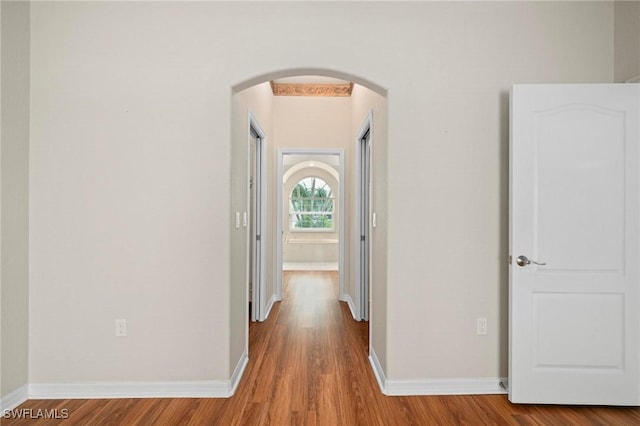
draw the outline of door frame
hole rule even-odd
[[[307,156],[318,155],[337,155],[339,158],[339,198],[338,215],[340,220],[338,224],[339,244],[338,265],[339,287],[339,300],[345,301],[344,284],[345,223],[344,190],[345,186],[344,159],[344,149],[313,149],[291,148],[281,148],[277,150],[276,201],[276,296],[278,300],[282,300],[283,294],[282,288],[283,268],[283,237],[284,233],[283,218],[283,177],[284,173],[283,168],[283,160],[285,155],[303,155]]]
[[[355,291],[355,314],[358,320],[364,321],[368,321],[370,317],[369,307],[370,307],[369,301],[371,296],[371,252],[372,248],[371,239],[371,230],[373,222],[371,195],[372,161],[371,162],[373,143],[373,111],[370,111],[367,115],[357,134],[355,142],[356,162],[355,194],[354,231],[354,245],[355,261],[354,265]],[[363,223],[362,218],[362,205],[364,198],[362,191],[362,171],[363,141],[366,137],[369,151],[368,164],[368,176],[369,186],[367,224]],[[363,232],[368,241],[368,248],[367,259],[364,259],[362,255],[361,244]],[[363,282],[361,271],[364,262],[368,270],[368,279],[366,283]]]
[[[249,291],[253,282],[251,321],[265,321],[266,275],[266,235],[264,231],[266,222],[266,158],[267,136],[252,110],[248,111],[248,137],[247,141],[249,154],[247,158],[247,206],[251,206],[248,220],[243,218],[244,225],[253,230],[247,232],[247,298],[249,301]],[[259,202],[251,199],[251,142],[252,132],[257,135],[254,150],[254,177],[255,199],[260,191]],[[258,240],[258,230],[253,222],[255,217],[259,218],[260,228],[260,234]],[[259,257],[261,264],[257,267],[256,262]],[[250,243],[259,241],[259,245]],[[254,275],[251,280],[249,274]],[[250,252],[253,246],[253,253]]]

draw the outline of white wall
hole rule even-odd
[[[370,239],[371,244],[370,309],[370,329],[375,331],[371,336],[370,346],[374,352],[383,369],[387,370],[387,323],[389,319],[387,313],[387,256],[388,198],[387,194],[388,168],[387,164],[388,154],[387,101],[385,97],[360,85],[355,85],[352,94],[352,140],[350,144],[350,151],[352,158],[357,157],[356,140],[364,122],[370,113],[372,121],[371,138],[371,213],[375,213],[377,217],[377,226],[371,229]],[[357,179],[355,166],[350,169],[351,193],[356,194]],[[350,288],[346,291],[355,299],[355,268],[351,269]],[[349,253],[351,259],[349,263],[354,264],[358,255],[359,246],[354,246]],[[351,200],[351,211],[356,211],[355,194]],[[352,231],[353,239],[358,240],[359,236],[355,234],[355,224]]]
[[[462,6],[453,16],[445,13],[427,24],[434,40],[422,46],[417,66],[403,68],[405,84],[389,90],[389,122],[388,337],[388,376],[394,379],[505,376],[507,371],[506,333],[507,315],[507,193],[508,89],[514,82],[607,82],[612,80],[612,3],[530,3],[480,4]],[[488,317],[489,331],[487,337],[475,336],[475,318]],[[408,211],[420,213],[418,220],[408,220]],[[421,187],[421,197],[415,197],[415,184]],[[433,49],[446,42],[446,49]]]
[[[1,92],[2,96],[0,137],[1,145],[1,259],[1,340],[0,397],[4,398],[17,392],[26,394],[26,385],[28,381],[28,244],[29,232],[28,228],[29,118],[29,2],[1,2]]]
[[[614,17],[615,29],[614,43],[615,53],[614,66],[615,82],[624,82],[632,78],[640,77],[640,2],[636,1],[616,1],[614,4]]]
[[[33,3],[32,8],[30,223],[30,383],[45,383],[227,380],[236,360],[230,361],[230,292],[229,255],[231,225],[229,210],[231,76],[226,76],[211,43],[233,26],[210,5],[102,3]],[[114,338],[114,318],[128,319],[128,337]]]
[[[275,139],[278,148],[343,148],[349,143],[351,130],[351,99],[347,97],[302,97],[278,96],[274,99],[274,117]]]
[[[609,82],[613,80],[613,4],[607,2],[297,3],[285,4],[149,2],[136,3],[44,2],[31,4],[30,297],[30,382],[38,383],[109,381],[227,380],[240,355],[235,319],[245,307],[230,307],[237,282],[231,279],[232,211],[229,177],[247,170],[231,170],[231,89],[289,69],[330,69],[372,81],[388,91],[387,186],[378,197],[386,201],[386,225],[377,231],[387,238],[386,298],[377,309],[386,328],[372,324],[376,353],[384,353],[386,376],[391,379],[494,377],[506,374],[507,93],[514,82]],[[113,319],[128,318],[129,337],[115,339]],[[481,315],[489,318],[489,336],[475,336],[475,318]]]
[[[2,104],[5,100],[2,96],[2,53],[4,50],[2,43],[2,27],[1,23],[2,19],[2,3],[0,3],[0,147],[2,146]],[[3,402],[3,398],[4,394],[2,390],[2,381],[3,383],[2,374],[2,347],[3,349],[2,340],[2,334],[3,325],[2,316],[0,312],[0,409],[4,409],[5,402]],[[2,254],[1,243],[0,245],[0,308],[2,303],[2,279],[1,275],[2,265]],[[2,212],[2,195],[0,192],[0,243],[2,238],[2,228],[1,224]],[[2,179],[1,175],[2,171],[2,163],[1,165],[2,154],[0,149],[0,189],[2,184]],[[26,309],[28,313],[28,305]]]
[[[233,126],[232,131],[233,139],[231,145],[232,152],[231,177],[231,207],[230,212],[231,220],[235,223],[235,212],[239,212],[241,216],[245,213],[250,217],[250,209],[248,185],[249,169],[249,112],[251,112],[266,136],[264,155],[267,155],[267,161],[273,160],[273,97],[269,83],[265,82],[242,91],[233,96]],[[238,360],[247,348],[248,331],[247,326],[248,318],[248,276],[247,263],[249,228],[242,226],[238,229],[232,229],[230,255],[231,290],[230,309],[230,375]],[[268,299],[275,294],[275,281],[272,277],[274,268],[270,266],[273,262],[272,253],[267,252],[267,261],[266,294]],[[270,206],[276,204],[270,199],[276,196],[268,190],[266,196]],[[275,218],[275,213],[272,217],[267,205],[267,223]]]
[[[276,96],[274,100],[274,113],[275,149],[285,149],[289,148],[304,149],[348,149],[351,138],[351,99],[347,97],[298,97]],[[346,208],[344,218],[345,236],[350,236],[350,211]],[[345,169],[349,169],[352,159],[345,154]],[[348,277],[349,265],[346,261],[343,270],[344,276]],[[345,253],[348,253],[349,241],[347,237],[344,242],[345,246]],[[274,179],[273,186],[275,191],[278,182]],[[283,200],[288,195],[285,190],[283,194]],[[274,220],[271,225],[275,228],[276,224]],[[338,238],[337,233],[330,238]],[[286,244],[282,252],[287,251]],[[275,169],[275,162],[271,166]],[[335,193],[339,193],[337,186]]]

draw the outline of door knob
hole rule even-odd
[[[528,259],[526,255],[521,255],[516,258],[516,262],[519,266],[523,267],[528,265],[532,263],[537,265],[542,266],[546,265],[546,263],[538,262]]]

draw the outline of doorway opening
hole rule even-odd
[[[249,309],[251,321],[264,321],[266,313],[265,299],[266,291],[265,287],[266,269],[266,242],[263,237],[266,220],[266,207],[265,203],[266,187],[266,160],[265,155],[266,135],[254,114],[250,110],[249,115],[249,226],[249,242],[248,246],[249,256],[249,271],[248,275],[249,281]],[[245,214],[243,220],[246,227],[247,218]]]
[[[231,234],[231,359],[248,355],[249,327],[247,308],[251,302],[250,318],[257,322],[268,320],[270,311],[287,294],[283,289],[283,268],[293,268],[305,258],[291,259],[288,254],[304,256],[306,251],[318,251],[329,257],[311,258],[311,269],[335,269],[338,286],[337,299],[346,303],[353,318],[385,324],[385,301],[376,299],[375,294],[386,295],[386,234],[370,230],[377,201],[382,212],[386,211],[386,181],[381,177],[382,186],[373,186],[377,172],[386,177],[386,90],[358,77],[328,70],[285,70],[255,78],[233,87],[231,167],[231,216],[243,218],[243,210],[247,218],[244,227],[237,223]],[[331,85],[331,78],[344,80],[339,89],[350,91],[348,96],[327,95],[326,84]],[[304,96],[294,95],[296,83],[307,86],[309,78],[314,79],[325,79]],[[365,151],[369,163],[360,163],[361,140],[367,141],[366,148],[375,143],[378,160],[370,148]],[[366,184],[358,183],[363,164],[368,176]],[[379,344],[384,345],[387,337],[384,327],[380,327]],[[368,119],[368,134],[362,134],[363,119]],[[360,245],[361,231],[365,231],[365,249]],[[276,95],[277,85],[289,95]],[[375,253],[376,259],[366,259],[366,253]],[[376,113],[376,125],[371,120],[371,111]],[[376,333],[373,322],[368,335]],[[302,76],[292,83],[290,76]],[[358,265],[361,259],[366,261],[365,267]],[[364,192],[368,199],[358,201]],[[325,192],[316,192],[318,187],[324,188]],[[369,191],[358,189],[363,184]],[[385,245],[378,249],[378,241]]]
[[[278,298],[282,299],[283,270],[338,270],[339,300],[344,300],[344,244],[345,240],[344,163],[344,151],[328,149],[278,149],[276,235],[281,237],[276,240],[276,289]]]
[[[358,320],[368,321],[370,308],[371,244],[371,226],[377,226],[375,213],[371,214],[371,154],[372,114],[369,112],[356,138],[356,148],[357,152],[356,161],[357,172],[356,219],[356,238],[359,242],[355,264],[357,313]]]

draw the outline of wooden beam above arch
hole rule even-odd
[[[354,83],[340,84],[329,84],[307,83],[278,83],[270,80],[270,83],[274,96],[296,96],[319,97],[350,97],[353,89]]]

